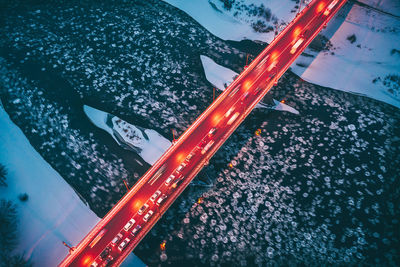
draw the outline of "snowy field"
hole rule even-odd
[[[10,119],[4,110],[0,105],[0,162],[5,165],[8,171],[7,180],[8,187],[0,187],[0,193],[1,197],[12,201],[17,204],[17,208],[19,219],[18,227],[19,237],[19,242],[16,250],[32,261],[37,266],[56,266],[68,253],[68,249],[61,243],[64,241],[71,245],[76,245],[100,219],[85,205],[75,192],[64,180],[34,149],[21,131]],[[18,194],[27,193],[30,198],[25,202],[18,201]]]
[[[389,75],[395,75],[400,76],[400,52],[396,46],[400,41],[400,18],[381,13],[356,5],[346,5],[321,33],[330,40],[332,47],[327,51],[321,52],[308,49],[292,66],[292,71],[307,81],[331,88],[363,95],[400,107],[400,97],[399,84],[392,86],[387,86]],[[273,38],[273,33],[256,33],[250,26],[252,21],[241,19],[233,15],[243,1],[237,1],[230,11],[223,9],[221,1],[211,1],[201,0],[191,1],[165,0],[187,13],[212,33],[225,40],[240,40],[244,39],[259,40],[269,43]],[[283,26],[292,20],[294,16],[290,11],[294,8],[294,1],[269,1],[266,5],[278,19],[279,25]],[[363,2],[390,13],[399,14],[400,4],[389,0],[380,1],[372,0],[365,0]],[[352,43],[346,39],[355,33],[356,41]],[[243,16],[249,18],[244,11],[239,11]],[[217,5],[218,9],[213,8],[211,3]],[[250,6],[254,1],[250,2],[245,5]],[[255,1],[259,5],[262,1]]]
[[[155,131],[151,129],[142,129],[128,123],[117,117],[100,110],[85,105],[84,110],[91,121],[98,127],[106,131],[113,136],[116,142],[120,144],[127,149],[131,149],[136,152],[148,163],[152,165],[156,162],[167,149],[171,146],[171,142]],[[107,124],[107,121],[112,124]]]
[[[304,54],[298,58],[292,66],[292,70],[302,78],[310,82],[318,84],[335,89],[367,96],[390,104],[400,108],[400,83],[391,88],[383,83],[390,74],[400,77],[400,49],[398,45],[400,41],[400,19],[373,11],[365,7],[355,5],[351,7],[345,6],[336,17],[328,25],[328,27],[320,33],[329,38],[331,47],[328,51],[317,52],[311,48],[306,49]],[[382,1],[382,8],[387,8],[383,5],[389,1]],[[354,35],[355,40],[347,40]],[[390,13],[393,9],[387,9]]]

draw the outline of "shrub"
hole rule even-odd
[[[223,4],[225,9],[229,11],[229,9],[230,11],[232,7],[235,1],[236,0],[220,0]]]
[[[33,266],[31,262],[24,259],[23,255],[19,254],[14,254],[12,253],[17,244],[17,224],[18,220],[16,208],[14,204],[10,201],[2,199],[0,201],[0,266],[24,267],[28,267]]]
[[[23,255],[15,255],[11,256],[5,257],[3,263],[6,265],[4,266],[22,267],[31,267],[32,265],[33,264],[29,261],[27,261],[25,260]]]
[[[29,197],[27,193],[22,193],[24,194],[20,194],[18,197],[20,201],[25,202],[29,199]]]
[[[400,55],[400,50],[396,49],[392,49],[390,53],[392,55],[396,54]]]
[[[348,35],[347,40],[351,42],[350,43],[354,44],[352,43],[356,42],[356,36],[357,35],[353,34],[349,36]]]
[[[259,20],[258,21],[254,23],[254,21],[251,26],[252,26],[253,29],[257,32],[259,32],[264,33],[269,32],[273,30],[273,27],[271,26],[267,26],[264,21]]]
[[[1,164],[0,165],[0,186],[7,186],[6,181],[7,170],[5,166]]]

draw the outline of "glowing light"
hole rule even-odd
[[[182,162],[185,158],[185,153],[182,152],[178,154],[176,158],[178,162]]]
[[[285,100],[281,100],[281,103],[285,103]]]
[[[230,167],[228,168],[233,168],[233,164],[231,163],[230,162],[228,166]]]
[[[198,204],[202,204],[203,202],[203,197],[199,197],[197,201]]]
[[[255,132],[255,135],[258,136],[261,134],[261,129],[257,129]]]
[[[165,251],[166,247],[166,240],[164,240],[160,245],[160,247],[161,251]]]
[[[275,51],[271,53],[271,61],[273,62],[277,59],[278,55],[278,53],[279,52]]]
[[[221,118],[221,114],[218,113],[216,114],[212,117],[212,123],[213,125],[217,125],[220,121],[222,117]]]
[[[138,200],[134,202],[133,205],[133,209],[138,209],[142,206],[142,202],[139,200]]]
[[[317,10],[317,13],[321,12],[325,6],[325,3],[324,2],[320,2],[317,7],[316,12]]]
[[[92,261],[94,259],[89,255],[87,256],[85,256],[82,261],[82,264],[85,266],[89,265]]]
[[[296,27],[293,32],[293,38],[295,39],[299,36],[301,32],[301,28],[300,27]]]
[[[251,87],[251,82],[252,81],[248,80],[244,82],[243,86],[246,91]]]

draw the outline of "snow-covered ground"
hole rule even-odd
[[[264,5],[271,10],[271,18],[266,22],[267,26],[273,26],[273,15],[280,21],[291,21],[296,14],[289,11],[294,10],[295,2],[290,0],[286,0],[270,1],[266,4],[264,0],[242,0],[236,1],[236,5],[228,11],[219,0],[193,0],[189,1],[181,0],[163,0],[166,2],[184,11],[192,17],[213,34],[225,40],[231,40],[240,41],[244,39],[257,40],[269,42],[275,37],[273,31],[265,33],[256,32],[251,25],[257,21],[260,17],[249,15],[246,11],[242,11],[244,6],[261,7],[259,6]]]
[[[171,146],[171,142],[154,130],[150,129],[141,129],[133,125],[128,123],[117,117],[100,110],[85,105],[84,110],[86,114],[95,125],[111,134],[112,136],[117,142],[119,144],[125,148],[131,149],[138,153],[145,161],[152,165],[156,162],[167,149]]]
[[[100,219],[85,205],[75,192],[64,180],[34,149],[21,131],[10,119],[4,110],[0,105],[0,162],[5,165],[8,171],[7,180],[7,187],[0,187],[0,197],[17,203],[19,238],[18,246],[15,252],[24,253],[25,257],[33,262],[35,266],[57,266],[68,253],[68,249],[61,243],[64,241],[71,245],[76,245],[91,229]],[[129,258],[133,266],[145,266],[142,262],[133,254]],[[18,196],[27,192],[29,199],[25,202],[19,201]]]
[[[36,266],[55,266],[67,255],[68,249],[61,243],[64,241],[75,246],[99,220],[99,219],[82,201],[74,191],[64,180],[34,149],[19,128],[16,127],[2,107],[0,107],[0,162],[5,165],[8,171],[7,180],[8,187],[0,188],[1,197],[12,201],[17,204],[19,219],[19,240],[17,252],[24,253],[26,258],[31,259]],[[27,193],[29,197],[28,201],[24,202],[19,201],[17,196],[22,193]]]
[[[345,15],[345,19],[339,16],[332,20],[321,34],[329,38],[332,45],[331,51],[316,52],[308,47],[305,52],[309,55],[299,57],[292,66],[292,70],[305,80],[331,88],[363,95],[400,107],[400,90],[391,90],[382,83],[388,75],[400,75],[400,52],[394,52],[400,42],[400,19],[373,11],[365,7],[353,5],[346,15],[343,9],[339,15]],[[347,39],[354,34],[356,40],[352,43]],[[385,8],[386,1],[382,1],[381,9]]]
[[[207,80],[212,84],[219,90],[224,90],[233,80],[233,79],[239,74],[235,72],[216,63],[210,58],[206,56],[202,55],[200,56]],[[300,114],[297,110],[293,108],[288,105],[273,99],[274,104],[269,106],[269,105],[262,103],[257,104],[256,108],[260,108],[271,109],[282,111],[287,111],[296,114]]]
[[[360,2],[370,6],[377,9],[389,12],[390,13],[397,16],[400,16],[400,1],[392,0],[393,1],[387,0],[358,0],[358,2]]]
[[[300,56],[292,66],[292,70],[298,75],[307,81],[331,88],[363,95],[400,107],[400,91],[387,87],[383,82],[388,75],[400,75],[400,52],[396,52],[396,44],[400,43],[400,20],[394,16],[389,15],[356,5],[345,7],[328,25],[328,27],[320,33],[331,40],[332,46],[331,51],[317,52],[307,49],[306,53],[312,56]],[[219,1],[194,0],[196,1],[164,0],[186,12],[210,32],[223,39],[234,40],[240,40],[244,39],[259,40],[269,43],[273,38],[273,32],[265,33],[256,33],[251,27],[252,20],[246,20],[244,12],[238,16],[234,17],[235,7],[230,11],[223,9]],[[293,19],[294,13],[292,13],[294,2],[277,0],[267,2],[266,7],[271,9],[272,13],[279,20],[279,25],[283,25]],[[380,10],[396,15],[400,13],[400,5],[388,0],[363,0],[362,2]],[[353,34],[357,37],[353,44],[347,38]],[[245,4],[260,4],[261,1],[254,0]],[[212,2],[217,8],[212,8]],[[346,9],[351,9],[348,13]]]

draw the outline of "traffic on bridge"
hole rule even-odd
[[[210,106],[196,120],[115,206],[69,254],[60,264],[60,266],[118,266],[127,257],[192,180],[215,153],[279,79],[283,74],[333,16],[344,4],[347,0],[314,0],[301,11],[296,17]]]

